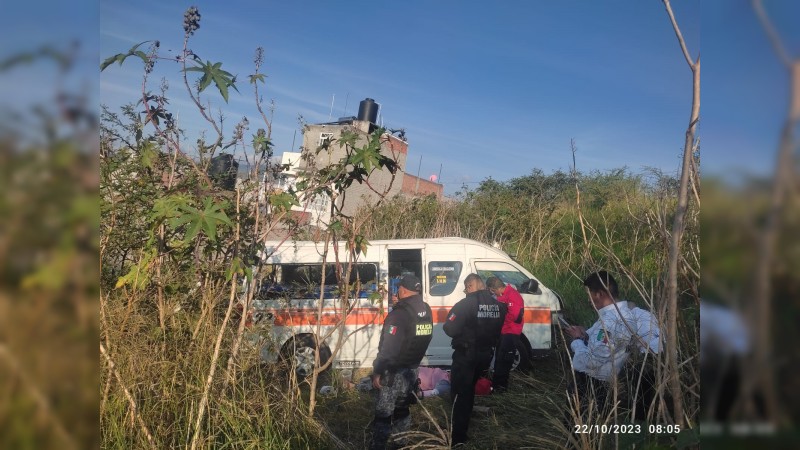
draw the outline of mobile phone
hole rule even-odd
[[[573,326],[562,317],[564,316],[559,315],[558,314],[559,323],[564,327],[570,327]]]

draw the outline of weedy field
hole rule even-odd
[[[558,443],[564,441],[561,420],[566,399],[565,391],[567,380],[562,358],[555,352],[547,357],[536,359],[531,370],[526,373],[513,372],[509,391],[503,394],[488,396],[477,396],[470,426],[470,448],[485,449],[561,447]],[[373,394],[346,388],[342,382],[337,380],[340,387],[336,395],[322,398],[318,412],[319,417],[333,433],[344,442],[350,443],[351,448],[366,448],[369,438],[369,427],[372,416]],[[412,431],[408,439],[410,448],[448,448],[447,436],[449,428],[450,406],[449,395],[425,398],[412,408]]]
[[[566,391],[570,378],[570,366],[566,350],[560,349],[533,359],[530,370],[512,372],[510,388],[506,393],[487,396],[477,396],[470,426],[469,449],[510,449],[527,448],[536,449],[579,448],[581,442],[573,436],[574,426]],[[330,382],[336,389],[336,394],[321,397],[317,413],[318,419],[344,448],[366,448],[369,442],[369,428],[372,417],[373,397],[371,392],[359,392],[346,382],[368,375],[368,371],[360,370],[345,379],[336,371],[326,374],[325,383]],[[411,408],[412,425],[405,448],[449,449],[447,436],[451,417],[449,396],[437,396],[423,399]],[[644,431],[647,427],[643,420],[632,422],[627,419],[625,408],[621,406],[619,423],[639,423],[643,431],[637,434],[597,434],[591,442],[592,448],[640,448],[644,449],[675,448],[676,442],[666,438],[660,439]],[[683,438],[688,447],[697,438],[693,433],[687,433]]]

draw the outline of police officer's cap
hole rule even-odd
[[[399,285],[411,291],[419,292],[421,289],[421,283],[419,279],[415,276],[410,274],[407,274],[402,278]]]

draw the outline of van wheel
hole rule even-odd
[[[527,338],[524,334],[520,334],[520,344],[522,345],[517,347],[514,360],[511,370],[518,370],[524,372],[528,371],[531,367],[531,346]]]
[[[293,368],[298,379],[302,380],[313,374],[315,366],[315,353],[317,346],[317,340],[315,336],[311,334],[298,335],[288,340],[284,345],[281,351],[281,356],[283,360]],[[321,343],[319,351],[319,357],[320,365],[324,365],[331,357],[331,351],[325,343]]]

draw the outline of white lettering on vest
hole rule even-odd
[[[496,304],[490,304],[488,305],[484,304],[480,304],[478,310],[477,318],[500,318],[500,306]]]

